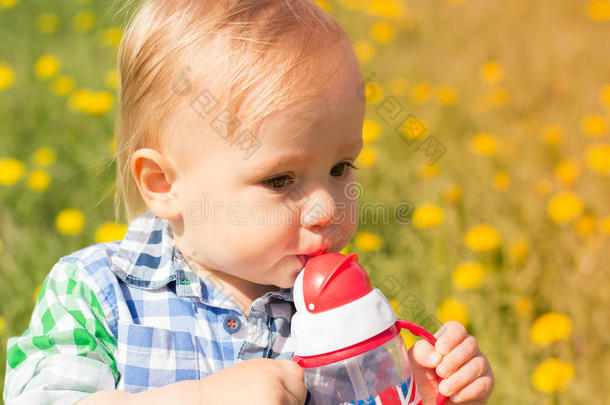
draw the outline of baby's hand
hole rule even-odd
[[[449,321],[443,325],[435,335],[437,341],[435,347],[423,339],[418,341],[409,349],[409,356],[417,389],[424,405],[434,405],[436,396],[438,392],[449,397],[447,404],[460,404],[477,405],[487,403],[494,385],[494,376],[487,358],[481,352],[474,337],[469,335],[463,325],[455,321]],[[438,386],[434,368],[437,374],[444,379]]]
[[[260,358],[245,361],[224,369],[201,380],[199,401],[194,403],[205,405],[209,404],[220,405],[248,404],[265,405],[303,405],[306,399],[307,391],[304,381],[304,370],[297,364],[289,360],[283,360]]]

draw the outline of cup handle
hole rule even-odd
[[[398,319],[396,325],[401,329],[407,329],[413,334],[424,339],[434,346],[436,343],[436,338],[424,328],[417,324],[406,320]],[[436,400],[436,405],[444,405],[448,398],[442,394],[438,393]],[[437,375],[437,379],[439,383],[443,379]]]

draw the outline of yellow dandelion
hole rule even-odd
[[[577,180],[580,175],[581,171],[580,167],[575,160],[567,159],[569,160],[564,160],[558,163],[555,168],[555,175],[558,180],[565,185],[569,186],[573,184]]]
[[[57,94],[62,96],[67,95],[74,89],[75,83],[73,79],[67,76],[60,76],[53,80],[52,87],[53,92]]]
[[[348,255],[351,251],[351,243],[347,243],[345,247],[344,247],[338,252],[345,255]]]
[[[408,349],[409,348],[415,343],[416,339],[412,334],[405,330],[403,330],[402,332],[401,330],[401,335],[404,341],[407,348]],[[397,301],[393,299],[389,299],[389,302],[397,316],[398,317],[400,317],[400,303]]]
[[[540,391],[546,393],[551,393],[555,391],[564,391],[574,374],[574,368],[571,364],[562,362],[555,358],[550,358],[538,366],[535,370],[532,376],[532,382],[535,388]]]
[[[36,61],[35,68],[35,72],[38,77],[42,79],[47,79],[57,74],[61,66],[59,61],[56,56],[50,55],[43,55]]]
[[[409,348],[415,343],[416,339],[411,333],[405,330],[401,330],[401,335],[404,341],[407,348],[408,349]],[[400,304],[397,300],[393,299],[389,299],[390,304],[398,318],[399,316],[400,318]]]
[[[39,31],[45,34],[51,34],[56,33],[59,27],[60,21],[59,17],[55,14],[49,13],[44,13],[37,16],[36,20]]]
[[[541,137],[544,142],[551,145],[555,145],[561,143],[565,136],[564,130],[562,126],[555,124],[549,124],[544,127],[541,132]]]
[[[0,315],[0,335],[2,335],[4,333],[5,329],[5,322],[4,317]]]
[[[1,238],[0,241],[0,253],[2,253],[4,245],[3,246],[3,242]]]
[[[120,27],[111,27],[104,30],[100,33],[99,39],[102,45],[108,47],[112,47],[110,46],[116,47],[119,45],[123,35],[123,29]]]
[[[90,115],[100,115],[106,113],[113,107],[114,101],[113,95],[104,91],[95,92],[88,89],[82,89],[73,93],[68,100],[68,106],[73,111],[81,111]]]
[[[370,62],[374,58],[375,54],[375,49],[373,45],[369,42],[364,40],[359,40],[354,45],[354,50],[360,62],[364,64]]]
[[[591,20],[599,22],[606,21],[610,20],[610,1],[606,0],[592,0],[588,2],[587,11],[588,15]]]
[[[528,315],[532,313],[533,307],[533,303],[531,299],[527,297],[518,297],[515,301],[514,303],[514,307],[516,312],[521,315]]]
[[[510,242],[509,247],[509,253],[510,257],[514,262],[519,263],[523,261],[527,255],[529,251],[530,247],[528,238],[522,236],[515,239]]]
[[[449,298],[444,300],[439,307],[437,311],[437,315],[439,319],[443,324],[451,320],[455,320],[465,326],[468,325],[470,320],[468,311],[465,305],[458,300]]]
[[[72,23],[73,23],[73,27],[76,32],[85,32],[91,29],[95,24],[97,20],[97,14],[92,10],[84,10],[77,13],[74,17]]]
[[[453,284],[459,289],[472,289],[480,286],[484,278],[485,271],[482,265],[476,262],[465,262],[456,267],[453,272]]]
[[[471,250],[478,251],[487,251],[497,248],[500,242],[500,236],[495,228],[487,224],[479,224],[469,229],[465,236],[465,243]]]
[[[417,340],[412,334],[405,330],[402,330],[401,332],[401,336],[402,336],[405,343],[406,348],[409,349],[416,341]]]
[[[14,7],[18,2],[18,0],[0,0],[0,8],[2,8],[6,9]]]
[[[368,119],[364,121],[363,130],[363,141],[364,145],[374,141],[380,136],[381,132],[381,126],[377,121]]]
[[[375,251],[380,249],[382,243],[382,239],[379,235],[366,231],[361,231],[356,233],[354,243],[360,250],[365,251]]]
[[[606,143],[593,143],[595,144],[588,145],[585,152],[585,157],[588,168],[595,173],[605,176],[610,175],[610,144]]]
[[[610,234],[610,216],[606,216],[599,219],[599,227],[602,233],[603,232],[605,234]]]
[[[508,173],[504,171],[499,171],[495,173],[493,180],[493,186],[495,190],[499,192],[503,192],[507,191],[510,186],[511,180],[511,179]]]
[[[35,169],[28,175],[28,184],[29,188],[35,191],[43,191],[47,189],[51,181],[51,177],[46,171],[39,169]]]
[[[584,215],[576,222],[575,226],[578,233],[583,236],[587,236],[595,233],[597,224],[596,218],[591,215]]]
[[[13,85],[14,81],[14,73],[10,65],[4,61],[0,61],[0,91],[1,91]]]
[[[457,103],[458,99],[458,94],[457,90],[454,86],[446,85],[441,85],[437,90],[437,96],[440,104],[445,105],[453,105]]]
[[[434,178],[438,175],[439,171],[439,167],[438,164],[434,163],[430,164],[428,163],[424,163],[420,165],[418,172],[419,177],[423,178],[424,179],[429,179]]]
[[[106,222],[96,229],[95,235],[95,239],[97,243],[102,243],[106,242],[122,240],[124,237],[127,230],[127,225],[123,224],[118,224],[114,222]]]
[[[470,146],[472,150],[476,153],[481,155],[492,156],[496,154],[498,147],[498,143],[495,136],[491,134],[487,133],[480,133],[475,136],[471,139]]]
[[[399,311],[400,305],[400,303],[396,300],[391,298],[388,300],[392,308],[397,315],[401,314],[400,313],[400,309]]]
[[[384,44],[390,42],[394,38],[395,34],[395,30],[392,24],[388,22],[384,21],[380,21],[373,24],[370,28],[370,35],[376,42]]]
[[[41,147],[37,149],[32,153],[31,159],[35,165],[42,167],[46,167],[51,165],[55,162],[56,158],[56,153],[54,149],[50,147]]]
[[[480,72],[480,77],[484,82],[491,83],[497,83],[501,81],[504,75],[504,71],[502,66],[499,62],[495,61],[488,61],[481,67]]]
[[[81,210],[73,208],[68,208],[60,211],[56,217],[55,224],[58,231],[63,234],[74,235],[80,233],[83,227],[85,220],[84,214]]]
[[[0,160],[0,185],[9,186],[14,184],[21,179],[24,173],[25,169],[25,165],[20,160],[12,158],[5,158]]]
[[[426,102],[430,97],[431,90],[429,82],[422,81],[415,84],[412,88],[410,98],[413,104],[422,104]]]
[[[34,301],[35,304],[38,300],[38,296],[39,297],[42,286],[42,282],[40,285],[39,283],[35,290],[33,295]]]
[[[107,71],[105,75],[105,80],[106,84],[109,88],[116,89],[118,84],[118,72],[116,68]]]
[[[421,138],[427,132],[426,125],[421,119],[416,118],[410,115],[401,125],[401,134],[411,143],[415,140]]]
[[[610,84],[607,84],[609,85],[604,86],[600,92],[600,96],[599,96],[601,104],[605,106],[610,107]]]
[[[362,149],[360,154],[357,159],[358,163],[362,166],[367,168],[374,166],[377,160],[377,154],[378,156],[377,148],[373,146],[366,146],[362,148]]]
[[[578,217],[583,212],[584,205],[579,196],[574,193],[567,191],[560,191],[553,196],[549,201],[547,207],[547,212],[550,218],[555,222],[559,224],[568,222]]]
[[[448,201],[452,203],[456,203],[461,200],[462,195],[462,191],[460,187],[454,184],[452,184],[445,189],[444,194],[444,198]]]
[[[533,342],[539,345],[548,345],[557,340],[564,340],[568,338],[571,332],[572,327],[571,318],[562,313],[554,312],[549,312],[544,314],[535,320],[530,330],[530,337]]]
[[[398,0],[385,0],[381,1],[377,0],[378,1],[373,1],[359,2],[364,11],[371,15],[376,16],[389,18],[397,20],[405,17],[406,11],[407,11],[404,3]]]
[[[590,114],[583,117],[581,121],[581,128],[584,133],[588,135],[593,137],[597,137],[605,134],[607,130],[607,123],[604,117],[598,114]]]
[[[325,0],[314,0],[317,5],[322,9],[325,11],[330,14],[332,12],[332,8],[330,4]]]
[[[402,76],[398,76],[393,78],[390,82],[389,87],[392,94],[396,96],[407,96],[409,88],[409,83],[408,79]]]
[[[366,84],[365,89],[366,98],[366,102],[373,104],[378,102],[382,99],[383,95],[383,90],[380,84],[376,82],[371,82]]]
[[[413,214],[412,218],[412,222],[415,227],[422,229],[435,227],[439,225],[443,222],[444,216],[443,210],[439,206],[431,204],[425,204],[417,207]]]

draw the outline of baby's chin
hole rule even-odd
[[[304,266],[302,260],[295,255],[284,257],[277,265],[277,266],[273,273],[275,278],[272,282],[272,284],[280,288],[291,288],[293,287],[297,277]]]

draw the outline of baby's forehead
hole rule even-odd
[[[215,153],[231,153],[234,148],[246,149],[246,156],[252,149],[260,150],[264,141],[271,145],[285,143],[300,135],[307,135],[312,127],[334,119],[340,113],[345,114],[344,107],[350,106],[349,114],[364,115],[364,102],[360,89],[363,78],[356,58],[346,58],[345,54],[341,57],[335,56],[331,64],[330,59],[322,57],[317,61],[311,60],[307,65],[303,65],[303,73],[300,80],[288,80],[283,87],[277,82],[269,84],[262,80],[255,83],[245,92],[238,91],[227,96],[222,89],[223,77],[216,77],[218,85],[200,79],[196,72],[192,72],[193,78],[190,83],[194,97],[187,100],[179,109],[173,123],[174,127],[181,127],[176,132],[176,141],[187,140],[185,153],[191,153],[198,150],[215,150]],[[275,91],[277,87],[283,88],[281,94]],[[187,141],[195,136],[195,142]],[[274,71],[269,71],[266,75],[272,75]],[[187,143],[193,143],[192,148]]]

